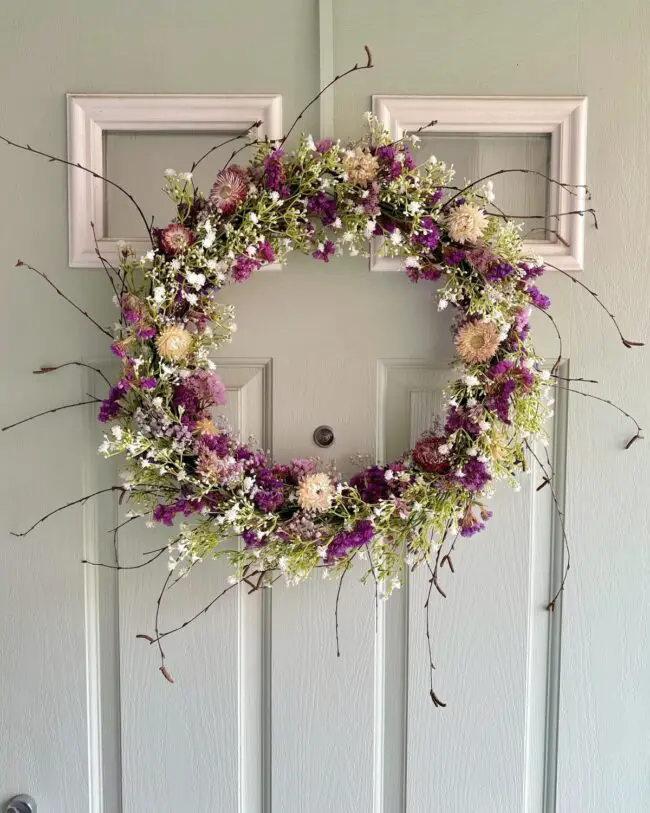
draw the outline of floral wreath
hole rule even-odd
[[[174,221],[160,230],[147,225],[153,246],[142,258],[121,243],[117,268],[101,258],[121,313],[110,350],[121,360],[122,372],[99,407],[99,420],[111,424],[98,451],[127,458],[118,491],[135,505],[130,518],[151,514],[150,522],[171,526],[180,517],[173,540],[150,561],[169,551],[169,572],[163,590],[202,560],[226,555],[233,567],[232,577],[220,596],[242,581],[254,589],[270,586],[280,574],[290,586],[308,578],[317,568],[341,581],[355,559],[366,561],[361,575],[385,596],[401,585],[405,569],[425,565],[430,572],[429,594],[458,537],[468,537],[483,529],[491,514],[485,505],[497,481],[505,480],[516,488],[533,440],[543,439],[555,388],[573,389],[535,353],[528,331],[532,308],[547,312],[550,302],[535,284],[546,268],[542,259],[527,254],[520,226],[495,207],[491,176],[460,187],[452,186],[453,170],[434,157],[418,165],[412,150],[420,139],[416,133],[395,141],[373,115],[367,113],[365,135],[349,144],[303,136],[294,151],[285,151],[286,134],[280,141],[254,140],[254,157],[246,167],[230,163],[243,148],[235,150],[206,195],[194,184],[192,174],[166,170],[165,190],[177,209]],[[367,256],[369,241],[377,237],[382,255],[399,257],[410,281],[438,281],[438,309],[453,308],[457,379],[446,389],[446,415],[397,460],[367,467],[345,482],[310,458],[277,463],[252,440],[239,439],[212,411],[227,400],[211,354],[232,339],[235,327],[233,307],[222,304],[220,292],[231,283],[242,283],[267,263],[284,263],[293,250],[327,263],[340,253]],[[140,636],[159,646],[162,673],[171,681],[160,639],[177,630],[160,631],[156,620],[155,636]],[[223,541],[239,535],[244,543],[236,549],[221,549]],[[552,482],[551,468],[537,458],[547,484]],[[586,189],[560,184],[578,197]],[[368,51],[368,63],[342,75],[373,66]],[[548,606],[552,610],[565,580]],[[197,167],[219,144],[194,163]],[[5,139],[11,145],[38,152]]]

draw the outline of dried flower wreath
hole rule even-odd
[[[375,590],[387,595],[401,583],[405,567],[425,566],[430,572],[427,618],[428,663],[433,667],[428,621],[429,600],[441,566],[449,565],[456,539],[481,531],[491,512],[484,506],[495,481],[504,479],[517,488],[516,474],[526,468],[527,453],[537,459],[547,485],[553,490],[551,462],[538,459],[530,441],[543,437],[554,389],[560,388],[604,401],[556,375],[559,362],[549,371],[529,339],[529,316],[533,308],[548,314],[549,300],[534,284],[548,264],[525,253],[520,227],[493,204],[492,175],[530,170],[502,170],[461,187],[452,186],[453,172],[434,157],[418,166],[410,150],[419,140],[417,132],[396,142],[370,113],[364,137],[349,144],[303,136],[294,152],[284,152],[286,140],[311,104],[342,76],[373,67],[368,48],[368,60],[337,77],[306,106],[280,141],[246,139],[256,150],[248,167],[231,163],[244,147],[235,149],[206,196],[194,185],[192,173],[221,143],[204,154],[186,174],[166,170],[166,191],[176,206],[176,220],[162,229],[154,228],[130,193],[105,177],[134,203],[151,237],[152,249],[139,258],[128,245],[121,245],[117,268],[99,255],[122,316],[115,336],[74,303],[41,272],[22,261],[111,339],[111,350],[121,361],[122,373],[99,408],[99,421],[112,422],[99,451],[107,456],[124,455],[127,461],[122,483],[112,489],[136,507],[129,519],[151,514],[153,521],[171,526],[179,514],[183,518],[172,541],[144,564],[169,552],[169,570],[157,606],[171,583],[204,559],[227,556],[234,570],[228,585],[198,614],[178,628],[160,632],[157,614],[154,636],[140,636],[159,647],[162,674],[171,682],[161,641],[199,616],[242,581],[252,590],[268,587],[281,575],[289,585],[302,581],[319,568],[341,582],[355,559],[366,561],[361,580],[373,579]],[[242,282],[266,263],[283,262],[294,249],[326,263],[339,252],[365,253],[372,238],[381,238],[381,253],[399,257],[410,280],[439,280],[439,308],[454,308],[457,380],[448,388],[445,421],[424,435],[397,461],[370,466],[345,483],[306,458],[278,464],[253,442],[243,442],[215,417],[214,408],[225,403],[225,388],[215,370],[211,352],[232,339],[234,308],[221,303],[219,291],[232,282]],[[581,281],[568,277],[590,293],[611,318],[626,348],[640,343],[625,340],[613,316]],[[588,190],[550,180],[581,200],[589,199]],[[88,500],[93,493],[44,515],[22,537],[59,510]],[[67,162],[4,138],[5,143],[60,162]],[[591,214],[597,228],[594,209],[579,208],[556,216]],[[635,418],[611,404],[635,423],[636,432],[626,447],[643,436]],[[569,568],[567,555],[563,581],[548,607],[553,610]],[[69,404],[20,421],[4,429],[77,404]],[[227,142],[247,138],[259,122]],[[222,545],[240,535],[242,545]],[[433,704],[443,705],[430,684]]]

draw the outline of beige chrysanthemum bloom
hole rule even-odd
[[[379,164],[377,158],[359,147],[357,147],[352,155],[348,155],[342,163],[347,174],[350,182],[362,186],[366,186],[376,178],[378,172]]]
[[[475,321],[466,323],[456,332],[455,343],[459,355],[466,363],[483,363],[493,357],[499,346],[499,330],[496,325],[490,322]]]
[[[325,511],[330,508],[335,494],[335,488],[329,476],[324,473],[316,473],[305,476],[299,484],[298,493],[298,504],[305,511],[319,513]]]
[[[474,204],[468,203],[464,203],[453,208],[446,217],[446,225],[449,235],[453,241],[462,244],[469,242],[476,242],[484,234],[489,222],[488,218],[483,210]]]
[[[158,336],[156,340],[156,345],[160,356],[168,360],[177,361],[183,360],[189,353],[192,345],[193,337],[188,331],[177,325],[171,325],[164,329]]]

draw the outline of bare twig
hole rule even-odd
[[[56,514],[66,509],[80,504],[84,504],[90,499],[105,493],[114,492],[118,492],[122,495],[127,491],[121,486],[111,486],[94,492],[67,503],[49,512],[40,518],[34,523],[24,532],[11,532],[11,535],[17,537],[25,537],[41,524]]]
[[[153,238],[151,229],[145,216],[141,208],[133,196],[125,189],[115,182],[89,168],[77,163],[55,156],[31,147],[29,144],[20,144],[0,135],[0,140],[9,146],[40,156],[46,158],[52,163],[59,163],[69,167],[79,169],[89,174],[94,178],[102,181],[114,187],[128,198],[135,207],[144,223],[153,245]]]
[[[538,307],[539,306],[534,306],[536,310],[545,316],[552,323],[558,339],[559,347],[557,357],[550,372],[552,376],[554,375],[559,368],[563,357],[563,341],[562,336],[556,321],[552,315],[548,311]]]
[[[573,196],[578,197],[584,192],[586,200],[590,200],[591,196],[587,185],[563,183],[554,179],[546,174],[536,170],[520,168],[514,168],[510,169],[503,169],[490,173],[467,185],[446,201],[442,208],[446,208],[456,199],[474,187],[492,178],[510,173],[516,173],[531,174],[542,178],[553,185],[557,186]]]
[[[101,253],[99,249],[99,245],[94,222],[92,220],[90,223],[92,231],[96,255],[100,261],[111,286],[114,291],[115,295],[119,300],[120,294],[118,291],[113,278],[113,274],[115,274],[119,280],[122,287],[124,282],[120,273]]]
[[[97,567],[101,567],[118,571],[139,569],[145,567],[158,559],[167,549],[167,546],[144,562],[136,565],[132,565],[128,566],[124,565],[104,563],[100,562],[94,562],[86,559],[82,559],[82,563]]]
[[[279,147],[282,147],[298,123],[303,117],[306,111],[331,87],[336,83],[345,77],[355,72],[368,69],[373,68],[372,56],[368,45],[364,46],[367,58],[366,65],[360,65],[357,63],[351,68],[341,74],[337,75],[318,92],[314,98],[305,105],[291,125],[289,129],[280,141]]]
[[[72,403],[54,408],[38,413],[6,426],[2,427],[0,431],[5,431],[9,430],[33,420],[46,415],[51,414],[67,409],[79,406],[101,403],[101,399],[94,398],[93,400],[83,401]]]
[[[351,566],[354,556],[352,556],[346,565],[344,571],[343,571],[339,580],[336,596],[335,607],[335,625],[336,647],[336,654],[339,658],[341,654],[340,650],[339,631],[339,605],[342,586],[344,578]]]
[[[193,173],[198,166],[211,154],[218,149],[240,139],[245,137],[250,134],[252,130],[256,129],[262,125],[262,121],[259,120],[252,123],[247,129],[224,141],[213,146],[204,153],[200,158],[193,162],[190,171]]]
[[[112,334],[106,329],[100,325],[97,321],[59,289],[49,278],[46,274],[22,260],[18,259],[15,264],[16,267],[26,267],[35,273],[43,279],[55,290],[57,294],[63,298],[79,312],[84,316],[104,334],[112,340],[113,338]]]
[[[571,393],[578,394],[584,397],[592,399],[608,405],[613,408],[633,422],[636,428],[636,433],[626,444],[624,448],[629,449],[636,441],[644,439],[642,432],[643,430],[639,423],[632,415],[610,400],[593,394],[557,384],[553,384],[558,389]]]
[[[605,305],[601,300],[596,292],[583,282],[577,277],[570,274],[567,271],[545,261],[544,265],[554,269],[575,284],[577,284],[592,296],[598,305],[608,316],[614,325],[622,342],[626,348],[631,348],[637,346],[644,346],[643,342],[632,341],[625,338],[622,333],[615,316]]]
[[[33,370],[33,374],[38,375],[54,372],[69,366],[76,366],[88,369],[98,374],[108,385],[110,388],[111,382],[107,377],[100,369],[83,362],[77,361],[72,361],[53,366],[43,366],[37,370]]]
[[[434,568],[426,561],[427,568],[429,569],[431,576],[429,583],[426,600],[424,605],[426,621],[426,635],[429,666],[430,688],[429,695],[436,708],[445,707],[447,704],[440,700],[434,691],[433,682],[433,676],[435,669],[435,665],[433,661],[430,614],[432,590],[434,586],[440,590],[434,575],[437,571],[442,549],[448,530],[446,529],[437,552]],[[445,596],[444,592],[440,591],[443,596]]]
[[[542,462],[528,441],[524,441],[532,457],[535,459],[544,475],[544,479],[542,485],[537,489],[538,491],[545,486],[548,485],[551,491],[551,496],[561,529],[563,549],[566,555],[562,579],[558,588],[546,607],[549,612],[554,612],[559,598],[564,591],[568,575],[571,565],[571,555],[565,523],[564,514],[558,497],[553,486],[553,482],[555,475],[547,450],[546,454],[548,467]]]

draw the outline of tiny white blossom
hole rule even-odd
[[[385,481],[389,482],[394,478],[394,474],[393,470],[389,468],[385,471],[384,475]]]
[[[153,299],[156,304],[160,304],[164,301],[165,297],[165,290],[164,286],[156,286],[153,291]]]
[[[175,170],[171,168],[167,168],[164,172],[165,177],[174,177],[176,176],[176,172]]]
[[[183,172],[178,175],[179,179],[187,182],[191,181],[192,177],[192,173],[190,172]]]
[[[249,220],[254,224],[258,224],[259,222],[259,216],[254,212],[250,212],[248,216]]]
[[[123,430],[121,426],[116,425],[112,427],[111,431],[115,439],[119,441],[123,438]]]
[[[490,423],[487,421],[480,421],[478,425],[481,430],[482,431],[486,431],[490,429]]]
[[[333,229],[340,229],[342,226],[342,222],[340,218],[341,217],[336,217],[332,224]]]
[[[480,380],[476,376],[472,375],[466,375],[462,378],[467,387],[477,386],[480,384]]]
[[[366,221],[364,230],[367,237],[371,237],[373,234],[376,227],[376,221],[371,218]]]
[[[152,250],[147,251],[144,256],[147,261],[153,261],[154,257],[154,251]]]
[[[395,230],[391,233],[390,238],[390,242],[394,245],[400,245],[403,241],[403,237],[399,229],[395,227]]]
[[[441,444],[438,448],[438,452],[443,455],[448,455],[451,450],[451,449],[450,445],[446,444]]]
[[[439,300],[438,305],[438,310],[441,311],[447,308],[448,304],[448,300],[447,300],[443,298]]]

